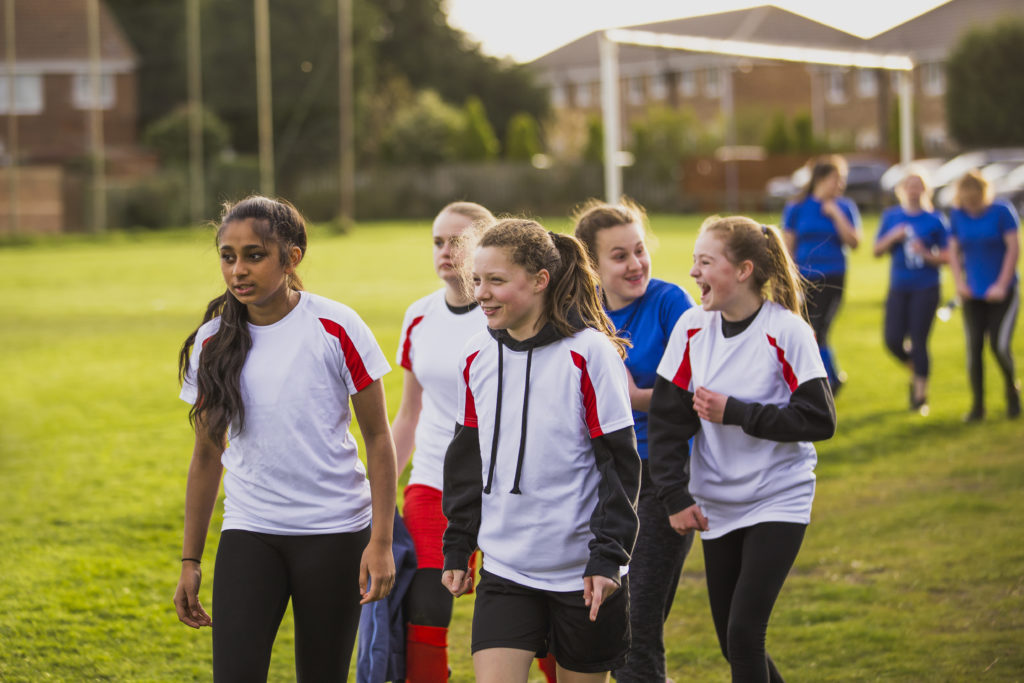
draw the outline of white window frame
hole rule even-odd
[[[828,103],[834,105],[843,104],[847,101],[846,82],[846,71],[840,68],[833,68],[826,71],[825,80],[825,96]]]
[[[644,76],[636,76],[628,79],[627,84],[627,100],[630,105],[640,106],[644,104],[646,100],[646,94],[644,86]]]
[[[667,100],[670,87],[668,74],[660,73],[651,77],[650,86],[650,95],[652,100],[659,101]]]
[[[858,69],[857,74],[857,92],[859,97],[864,98],[873,98],[878,96],[878,81],[876,73],[872,70],[868,69]]]
[[[590,107],[594,104],[593,89],[593,84],[589,83],[580,83],[575,86],[575,105],[580,108],[586,108]]]
[[[946,77],[944,64],[939,62],[924,63],[921,67],[921,86],[924,94],[935,97],[944,95],[946,91]]]
[[[565,108],[568,103],[568,96],[566,86],[563,84],[555,84],[551,86],[550,93],[550,99],[551,105],[555,108]]]
[[[98,107],[93,101],[92,88],[90,74],[86,73],[78,73],[72,75],[72,104],[76,109],[85,110],[91,110],[95,109],[108,110],[113,108],[116,101],[116,90],[115,75],[108,73],[101,74],[99,79],[100,89]]]
[[[704,96],[710,99],[716,99],[721,97],[723,89],[723,77],[720,69],[716,67],[711,67],[703,70],[704,84],[703,92]]]
[[[684,70],[678,73],[678,83],[677,87],[680,95],[685,98],[691,98],[696,96],[698,90],[696,72],[692,70]]]
[[[37,74],[16,74],[14,82],[15,88],[15,97],[13,113],[17,115],[29,115],[42,113],[45,105],[44,100],[43,75]],[[8,80],[6,75],[1,75],[0,80],[0,114],[7,114],[12,112],[8,99]]]

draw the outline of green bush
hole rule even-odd
[[[383,144],[384,157],[389,162],[431,165],[459,158],[459,139],[465,124],[462,112],[443,101],[435,91],[425,90],[417,94],[412,103],[398,110],[385,133]]]
[[[460,136],[459,155],[460,160],[469,161],[483,161],[495,159],[499,153],[500,144],[488,119],[483,104],[478,97],[473,96],[467,99],[463,112],[464,119],[462,132]]]
[[[187,164],[189,151],[189,109],[187,105],[181,105],[170,113],[150,124],[143,133],[143,143],[158,154],[161,160],[166,164]],[[203,150],[204,161],[208,163],[219,155],[228,147],[230,139],[230,131],[227,125],[214,113],[204,108],[201,115]]]
[[[531,160],[535,154],[539,154],[542,150],[539,125],[535,117],[526,112],[519,112],[510,119],[506,135],[506,144],[505,157],[510,160],[525,161]]]

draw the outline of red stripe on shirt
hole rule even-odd
[[[596,438],[603,435],[597,409],[597,401],[595,391],[587,370],[586,361],[581,354],[572,350],[571,355],[574,363],[581,371],[580,383],[587,425],[591,438]]]
[[[682,360],[672,381],[675,385],[684,390],[689,391],[689,386],[692,379],[692,373],[690,357],[690,340],[702,328],[692,328],[687,330],[687,339]]]
[[[778,346],[776,338],[766,335],[771,346],[775,348],[777,357],[782,367],[783,376],[792,393],[798,388],[798,381],[792,367],[786,358],[784,350]]]
[[[414,318],[411,322],[406,331],[404,340],[400,365],[407,370],[412,371],[411,352],[411,333],[416,326],[422,322],[424,316],[421,315]]]
[[[475,402],[469,384],[470,367],[473,362],[479,353],[479,350],[467,357],[463,375],[466,386],[465,406],[463,418],[463,425],[467,427],[478,428],[478,423],[475,407]]]
[[[344,356],[345,362],[357,392],[369,386],[373,381],[366,369],[360,356],[352,341],[342,326],[336,322],[325,318],[319,318],[320,322],[328,333],[338,339]]]

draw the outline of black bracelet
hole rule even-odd
[[[194,562],[201,565],[201,560],[196,558],[192,558],[186,557],[181,559],[182,564],[183,563],[187,561]]]

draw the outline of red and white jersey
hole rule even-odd
[[[723,335],[721,313],[696,307],[687,310],[675,325],[657,373],[686,391],[695,392],[699,386],[747,402],[785,406],[798,385],[826,375],[811,328],[803,319],[774,302],[766,301],[747,329],[729,339]],[[701,535],[709,540],[741,528],[768,521],[809,523],[815,484],[816,451],[810,442],[780,442],[749,436],[740,426],[702,421],[691,450],[689,491],[709,520],[710,529]]]
[[[443,467],[445,452],[454,435],[458,399],[458,378],[460,353],[468,340],[486,327],[486,320],[478,305],[465,313],[454,313],[445,302],[445,290],[441,289],[414,302],[405,313],[396,361],[404,369],[413,373],[423,390],[421,410],[415,432],[415,451],[413,456],[409,484],[422,484],[441,490],[443,482]]]
[[[299,303],[282,320],[267,326],[248,325],[253,342],[241,373],[241,390],[245,408],[245,423],[240,432],[236,421],[230,426],[228,446],[223,455],[225,500],[223,528],[287,535],[343,533],[364,529],[371,520],[370,489],[350,426],[349,398],[391,370],[369,328],[350,307],[316,295],[301,291]],[[219,331],[221,319],[217,317],[200,327],[196,336],[189,369],[179,396],[192,404],[197,399],[196,372],[205,342]]]
[[[588,327],[570,336],[527,349],[501,348],[501,382],[499,378],[499,343],[487,330],[473,337],[466,346],[461,363],[458,423],[477,429],[484,493],[481,497],[480,524],[477,539],[487,571],[528,587],[557,591],[581,591],[583,572],[590,558],[591,523],[602,479],[591,440],[633,425],[625,365],[611,341],[600,332]]]

